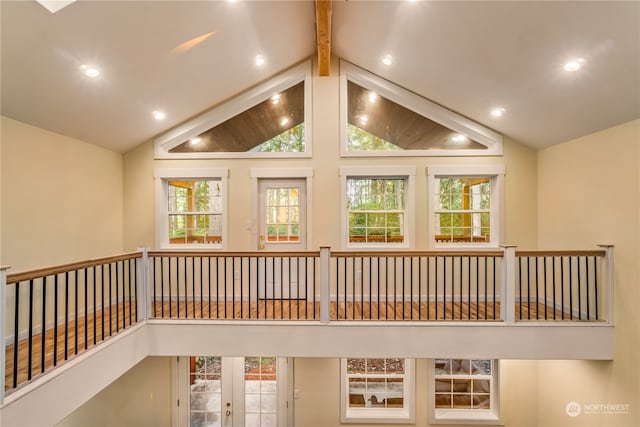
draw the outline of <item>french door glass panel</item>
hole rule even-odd
[[[286,384],[286,369],[281,368],[286,365],[286,360],[273,357],[251,357],[241,358],[206,356],[183,358],[188,360],[189,407],[188,422],[190,427],[276,427],[286,424]]]

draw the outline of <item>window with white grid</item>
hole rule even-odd
[[[169,242],[173,245],[196,244],[222,244],[222,203],[223,191],[221,179],[197,179],[195,180],[168,180],[168,224]]]
[[[381,167],[366,167],[362,168],[352,167],[344,167],[340,169],[343,182],[343,204],[344,208],[343,223],[343,239],[345,247],[407,247],[411,246],[410,237],[413,231],[413,186],[415,175],[415,167],[399,167],[395,168]]]
[[[427,167],[429,199],[429,243],[431,247],[495,247],[499,245],[502,226],[501,220],[504,167],[499,165],[473,166],[453,166],[440,165]]]
[[[228,169],[197,169],[155,169],[156,187],[156,226],[157,244],[159,248],[179,248],[190,249],[203,248],[222,249],[225,245],[226,229],[227,181]]]
[[[411,422],[414,418],[414,392],[413,379],[414,363],[413,359],[393,358],[346,358],[341,360],[342,396],[342,422],[395,422],[402,423]]]
[[[436,421],[453,421],[462,423],[466,421],[476,421],[480,420],[488,422],[498,421],[497,379],[497,365],[496,361],[485,359],[434,359],[433,364],[433,376],[430,391],[432,418]]]

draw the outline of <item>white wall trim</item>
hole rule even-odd
[[[265,82],[209,110],[157,137],[154,141],[154,159],[186,159],[209,158],[281,158],[312,157],[312,86],[311,61],[307,60],[277,75]],[[196,136],[207,130],[268,99],[275,93],[280,92],[304,80],[304,94],[305,152],[291,153],[264,153],[242,152],[228,152],[224,153],[212,152],[184,153],[170,153],[169,150],[181,144],[192,137]]]
[[[342,157],[366,157],[427,156],[499,156],[503,154],[503,136],[480,124],[466,118],[433,102],[348,62],[340,60],[340,151]],[[347,123],[348,119],[347,84],[348,80],[366,88],[373,90],[386,98],[450,129],[465,135],[486,146],[487,150],[445,150],[441,149],[425,150],[412,150],[373,152],[347,152]]]

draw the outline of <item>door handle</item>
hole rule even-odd
[[[225,414],[227,417],[231,415],[231,412],[232,414],[230,407],[231,409],[231,402],[226,402],[226,406],[227,408],[225,412]]]
[[[258,248],[260,250],[266,249],[265,248],[265,244],[263,243],[259,243]]]

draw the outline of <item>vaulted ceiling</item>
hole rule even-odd
[[[34,1],[1,1],[1,114],[122,153],[304,59],[316,55],[316,10],[314,1],[214,1],[76,1],[53,14]],[[534,148],[545,147],[640,117],[640,2],[527,2],[333,1],[331,17],[331,53]],[[584,61],[579,71],[567,72],[562,68],[567,61],[580,58]],[[94,79],[84,76],[82,65],[99,67],[100,75]],[[166,119],[156,122],[150,114],[158,109],[166,112]],[[505,109],[503,117],[495,118],[489,112],[498,106]],[[265,58],[262,66],[254,65],[257,54]],[[385,55],[391,55],[391,65],[381,62]]]

